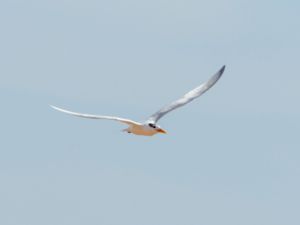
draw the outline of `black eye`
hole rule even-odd
[[[148,125],[153,128],[157,128],[156,127],[154,124],[150,123]]]

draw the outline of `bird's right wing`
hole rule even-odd
[[[109,116],[105,116],[95,115],[79,113],[70,111],[54,106],[50,105],[52,108],[61,112],[71,115],[85,118],[94,119],[102,119],[113,120],[118,121],[124,123],[128,125],[138,125],[140,124],[136,122],[131,120],[117,117]]]
[[[224,65],[217,73],[213,75],[210,79],[194,89],[185,94],[184,96],[168,105],[167,105],[151,116],[150,117],[147,121],[148,122],[155,123],[162,117],[169,112],[178,108],[190,102],[200,96],[214,85],[219,79],[223,73],[225,69]]]

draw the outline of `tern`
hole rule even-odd
[[[225,70],[225,65],[221,69],[208,80],[199,86],[185,94],[185,95],[172,103],[165,106],[155,113],[148,118],[145,122],[141,123],[128,119],[121,118],[119,117],[109,116],[95,115],[79,113],[70,111],[51,105],[50,106],[56,110],[68,114],[75,116],[92,119],[102,119],[119,121],[119,122],[127,124],[128,128],[124,129],[123,131],[137,135],[152,136],[158,133],[166,134],[167,132],[158,125],[157,122],[161,118],[168,113],[186,104],[199,97],[214,85],[220,78]]]

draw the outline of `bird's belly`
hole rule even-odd
[[[130,130],[130,132],[136,135],[151,136],[152,136],[157,133],[155,130],[148,130],[138,127],[132,127]]]

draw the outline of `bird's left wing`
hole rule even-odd
[[[52,108],[61,112],[75,116],[86,118],[93,119],[102,119],[113,120],[117,121],[130,125],[138,125],[140,124],[136,122],[131,120],[117,117],[111,116],[107,116],[95,115],[79,113],[70,111],[54,106],[50,105]]]
[[[225,69],[224,65],[220,70],[207,81],[196,88],[185,94],[184,96],[168,105],[167,105],[151,116],[150,117],[147,121],[148,122],[155,123],[162,117],[169,112],[178,108],[190,102],[200,96],[214,85],[219,79],[223,73]]]

